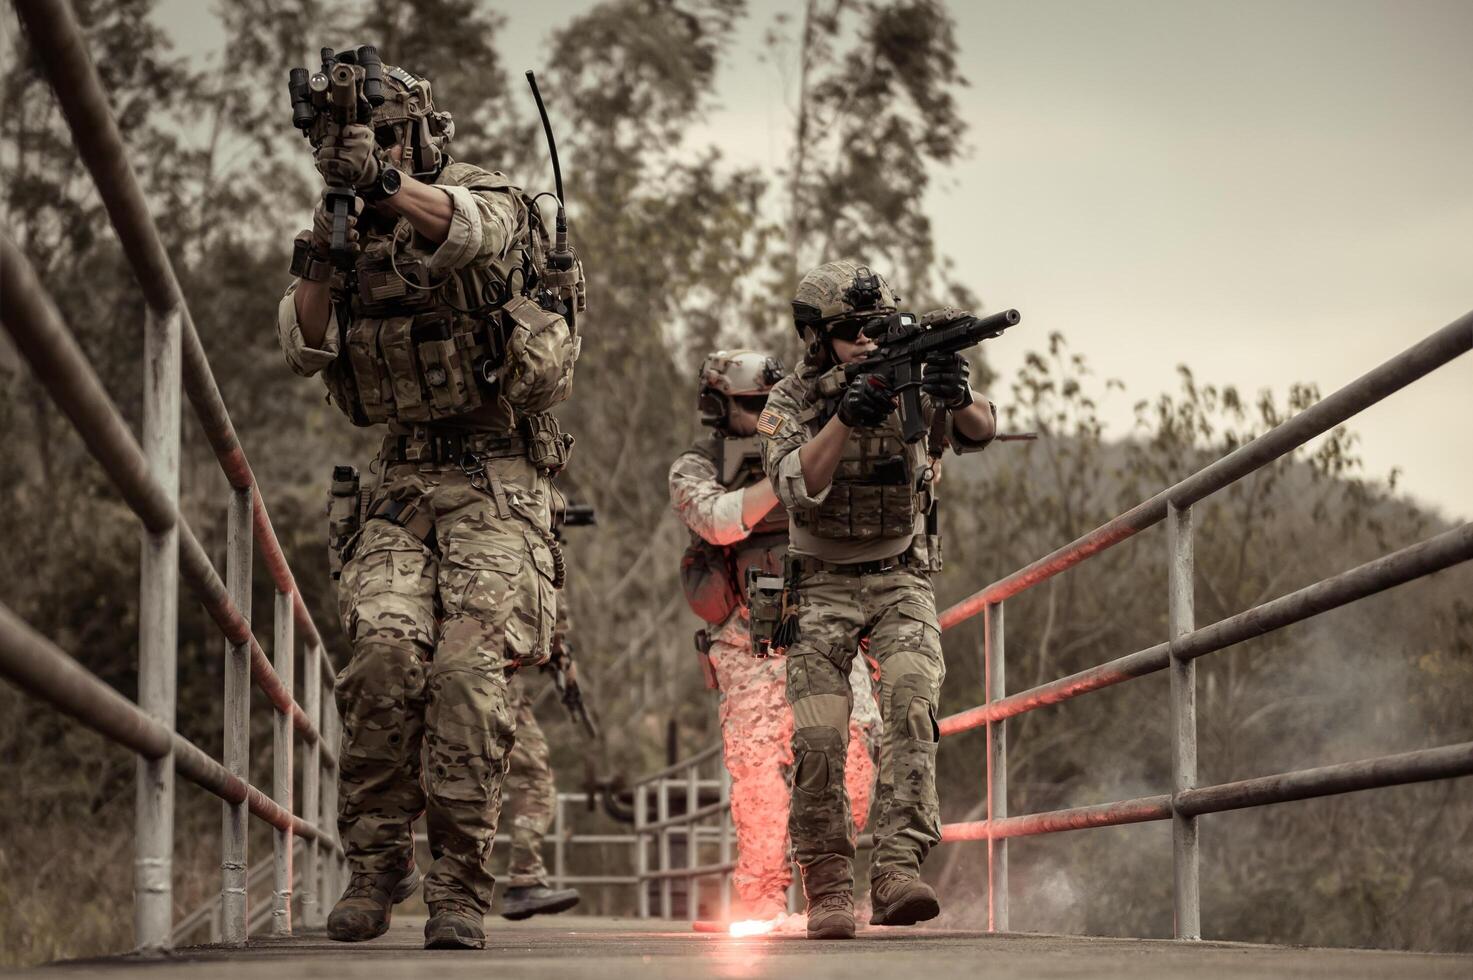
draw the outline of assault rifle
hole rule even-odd
[[[552,674],[554,688],[572,720],[580,725],[590,740],[597,741],[602,738],[596,722],[583,700],[572,666],[572,653],[567,641],[563,638],[545,668]]]
[[[935,353],[951,354],[967,350],[997,336],[1021,321],[1020,313],[1012,309],[980,318],[961,310],[943,309],[918,318],[912,313],[898,313],[876,318],[863,328],[864,334],[877,342],[879,346],[862,359],[845,366],[846,377],[851,381],[862,376],[870,376],[880,380],[900,398],[899,410],[904,441],[911,444],[922,438],[927,430],[920,399],[923,365],[928,356]]]
[[[290,69],[288,86],[292,112],[292,122],[315,147],[339,128],[353,123],[372,125],[373,108],[383,104],[383,67],[375,46],[362,45],[357,48],[335,53],[332,48],[321,48],[322,69],[314,74],[300,67]],[[355,190],[351,187],[328,184],[323,198],[333,221],[329,252],[335,266],[345,271],[353,266],[354,255],[347,241],[347,224],[354,207]]]
[[[543,669],[551,674],[555,690],[572,720],[580,726],[591,740],[598,741],[601,736],[595,720],[583,700],[572,662],[572,650],[561,630],[554,636],[552,657]],[[560,542],[564,527],[594,526],[597,522],[594,505],[569,501],[553,512],[553,531]]]
[[[559,527],[593,526],[597,524],[595,508],[591,504],[571,503],[565,504],[560,518],[557,522]]]

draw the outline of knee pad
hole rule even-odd
[[[931,684],[925,676],[917,673],[907,673],[899,679],[892,690],[890,708],[891,717],[898,723],[903,722],[905,733],[910,739],[934,743],[939,742],[939,731],[935,711],[935,705],[931,697]]]
[[[795,788],[813,796],[822,796],[834,786],[842,787],[841,777],[846,751],[844,732],[829,726],[812,726],[795,729],[793,745],[795,759],[794,780]]]

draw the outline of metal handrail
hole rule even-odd
[[[1416,751],[1204,787],[1196,786],[1195,659],[1473,558],[1473,524],[1468,523],[1204,627],[1194,626],[1192,505],[1297,448],[1473,348],[1473,313],[1469,313],[1267,432],[1088,533],[951,606],[939,616],[944,630],[982,613],[985,704],[940,719],[941,735],[986,727],[986,820],[943,825],[942,841],[988,841],[988,930],[1008,929],[1007,838],[1164,819],[1172,819],[1176,938],[1197,939],[1201,937],[1196,817],[1203,814],[1387,786],[1473,774],[1473,742]],[[1163,669],[1170,669],[1173,748],[1173,791],[1168,794],[1017,816],[1007,814],[1006,719]],[[1003,602],[1164,520],[1167,525],[1170,640],[1010,696],[1005,690]]]
[[[174,771],[216,794],[226,802],[221,895],[226,942],[243,943],[249,931],[246,903],[246,819],[254,814],[274,826],[272,931],[291,932],[294,838],[306,840],[301,909],[309,925],[321,922],[317,894],[334,892],[344,871],[342,848],[335,840],[337,715],[333,699],[320,696],[336,684],[333,670],[288,565],[223,401],[75,17],[63,0],[17,0],[15,6],[145,297],[143,433],[135,440],[23,255],[8,237],[0,234],[0,308],[5,328],[145,528],[141,562],[138,704],[129,702],[7,612],[0,620],[0,667],[9,678],[140,754],[135,850],[135,936],[140,949],[166,949],[171,941]],[[173,731],[177,690],[177,578],[191,586],[226,639],[224,763],[215,761]],[[181,379],[230,486],[226,581],[222,581],[178,507]],[[249,688],[254,681],[274,707],[272,794],[268,796],[248,783]],[[255,537],[276,588],[273,665],[250,628],[251,537]],[[305,742],[302,802],[307,818],[293,814],[293,772],[296,735]],[[303,703],[293,697],[297,634],[306,644]]]
[[[700,909],[701,878],[718,877],[719,914],[724,918],[730,914],[732,886],[734,837],[730,808],[730,778],[722,760],[723,745],[719,740],[687,758],[640,777],[632,785],[636,858],[637,913],[642,919],[652,916],[650,885],[656,884],[661,918],[672,918],[675,906],[674,883],[684,882],[684,909],[688,920],[695,921]],[[712,779],[702,778],[701,767],[715,760],[721,799],[712,803],[700,804],[701,789],[710,787]],[[701,864],[702,848],[701,830],[715,830],[716,862]],[[672,792],[683,795],[683,813],[672,813]],[[684,862],[677,865],[674,854],[677,836],[685,854]],[[713,828],[705,823],[715,816],[720,820]],[[652,820],[650,810],[652,802],[655,810]]]
[[[81,30],[68,3],[63,0],[17,0],[15,4],[35,53],[50,82],[80,155],[91,175],[150,309],[179,312],[184,388],[231,487],[252,493],[253,532],[277,591],[292,597],[296,626],[310,645],[324,645],[300,595],[204,351],[172,265],[130,162],[131,156],[113,116]],[[323,658],[323,681],[330,688],[336,683],[332,666]]]

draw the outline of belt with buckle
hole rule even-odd
[[[858,576],[878,574],[911,566],[915,564],[908,551],[889,558],[858,562],[846,563],[831,562],[808,556],[790,555],[790,560],[798,575],[804,576],[820,572],[828,572]]]
[[[416,427],[411,434],[388,434],[382,445],[379,458],[386,465],[405,463],[448,465],[462,465],[467,458],[517,458],[526,456],[527,444],[523,437],[514,434],[465,432],[436,430],[425,427]]]

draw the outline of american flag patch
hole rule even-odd
[[[785,421],[783,416],[769,409],[765,409],[760,415],[756,427],[759,433],[766,436],[771,436],[780,428]]]

